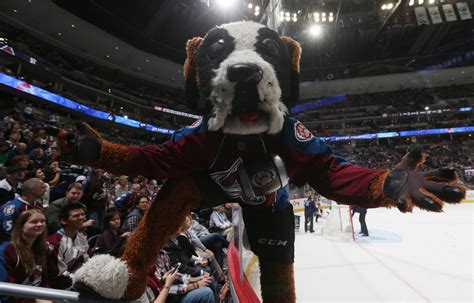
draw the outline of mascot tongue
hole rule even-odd
[[[257,112],[250,112],[248,113],[242,113],[239,115],[239,119],[243,121],[247,121],[251,122],[256,121],[259,117],[259,113]]]
[[[240,120],[250,122],[256,121],[260,116],[258,106],[259,100],[259,96],[257,88],[254,84],[244,83],[236,83],[235,94],[233,101],[233,105],[234,109],[238,116]]]

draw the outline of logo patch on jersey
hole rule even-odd
[[[258,205],[266,201],[266,196],[259,196],[253,200],[248,198],[244,196],[241,186],[238,181],[238,170],[239,166],[243,164],[243,160],[239,157],[228,169],[221,171],[216,171],[209,174],[212,180],[221,187],[224,192],[233,200],[237,200],[249,205]]]
[[[270,184],[272,184],[276,177],[276,174],[274,170],[270,169],[265,169],[258,172],[254,175],[252,179],[252,183],[255,187],[260,188],[264,188],[268,186]]]
[[[294,126],[295,136],[298,141],[303,142],[309,141],[309,140],[313,138],[313,135],[301,122],[297,121]]]
[[[8,216],[12,215],[15,211],[15,207],[14,205],[10,205],[6,207],[5,207],[3,211],[6,216]]]

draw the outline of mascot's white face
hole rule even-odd
[[[196,74],[195,80],[198,84],[200,106],[209,117],[208,126],[209,130],[214,131],[221,130],[225,133],[234,134],[257,134],[261,133],[276,134],[281,131],[285,117],[289,114],[287,105],[293,96],[291,90],[291,77],[297,75],[297,71],[291,72],[292,57],[287,46],[277,33],[260,24],[252,22],[237,22],[223,25],[212,30],[201,40],[193,58]],[[188,61],[190,51],[188,42]],[[296,44],[298,49],[299,60],[299,45]],[[189,78],[188,71],[187,82]]]

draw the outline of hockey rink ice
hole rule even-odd
[[[444,213],[429,213],[417,209],[411,214],[402,214],[396,209],[369,209],[366,218],[370,237],[357,237],[355,242],[336,242],[327,240],[319,234],[322,222],[316,226],[316,232],[312,234],[304,232],[304,217],[302,217],[300,229],[296,234],[295,273],[297,302],[474,302],[473,265],[473,233],[474,203],[463,203],[459,205],[446,205]],[[356,233],[360,231],[357,213],[353,220]]]

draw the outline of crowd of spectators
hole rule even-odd
[[[153,111],[154,106],[159,106],[185,112],[191,112],[183,100],[184,93],[182,89],[169,87],[145,81],[140,81],[117,70],[112,70],[57,48],[23,31],[11,27],[0,22],[0,41],[29,56],[40,62],[37,66],[44,68],[42,76],[38,68],[31,70],[29,61],[19,63],[14,61],[2,67],[2,72],[15,77],[52,92],[93,108],[138,120],[165,128],[176,129],[193,122],[188,119],[174,115],[156,112],[153,116],[148,114]]]
[[[0,244],[0,253],[4,261],[0,267],[0,281],[61,289],[71,289],[74,272],[93,255],[105,253],[120,257],[130,237],[149,208],[160,188],[160,181],[138,176],[116,176],[102,170],[70,165],[62,162],[55,138],[49,134],[35,106],[27,104],[13,112],[9,111],[0,122]],[[163,293],[167,294],[166,302],[223,302],[228,295],[226,249],[229,243],[225,237],[229,232],[208,230],[210,214],[202,216],[194,214],[196,221],[189,217],[182,227],[163,249],[150,272],[147,294],[149,301],[163,302]],[[73,129],[66,117],[60,116],[54,122],[60,121],[57,126]],[[15,298],[2,298],[7,302],[33,302],[34,300]],[[177,273],[178,263],[182,264]]]
[[[467,85],[456,85],[438,88],[406,89],[397,91],[355,95],[348,96],[341,102],[313,110],[305,111],[296,115],[299,120],[304,122],[306,126],[319,135],[344,135],[370,132],[410,130],[443,127],[464,126],[472,122],[472,111],[460,111],[460,109],[474,105],[474,85]]]
[[[425,163],[421,166],[420,170],[426,170],[443,167],[453,167],[457,169],[463,182],[470,188],[474,188],[474,177],[468,172],[474,168],[474,157],[472,151],[474,148],[474,138],[467,136],[463,139],[459,138],[449,138],[440,140],[440,137],[436,137],[427,142],[416,142],[422,146],[427,157]],[[406,153],[411,144],[397,142],[389,144],[377,144],[375,142],[366,146],[359,146],[343,145],[333,146],[334,152],[343,157],[351,163],[362,166],[372,168],[390,168],[399,163],[402,158]]]

